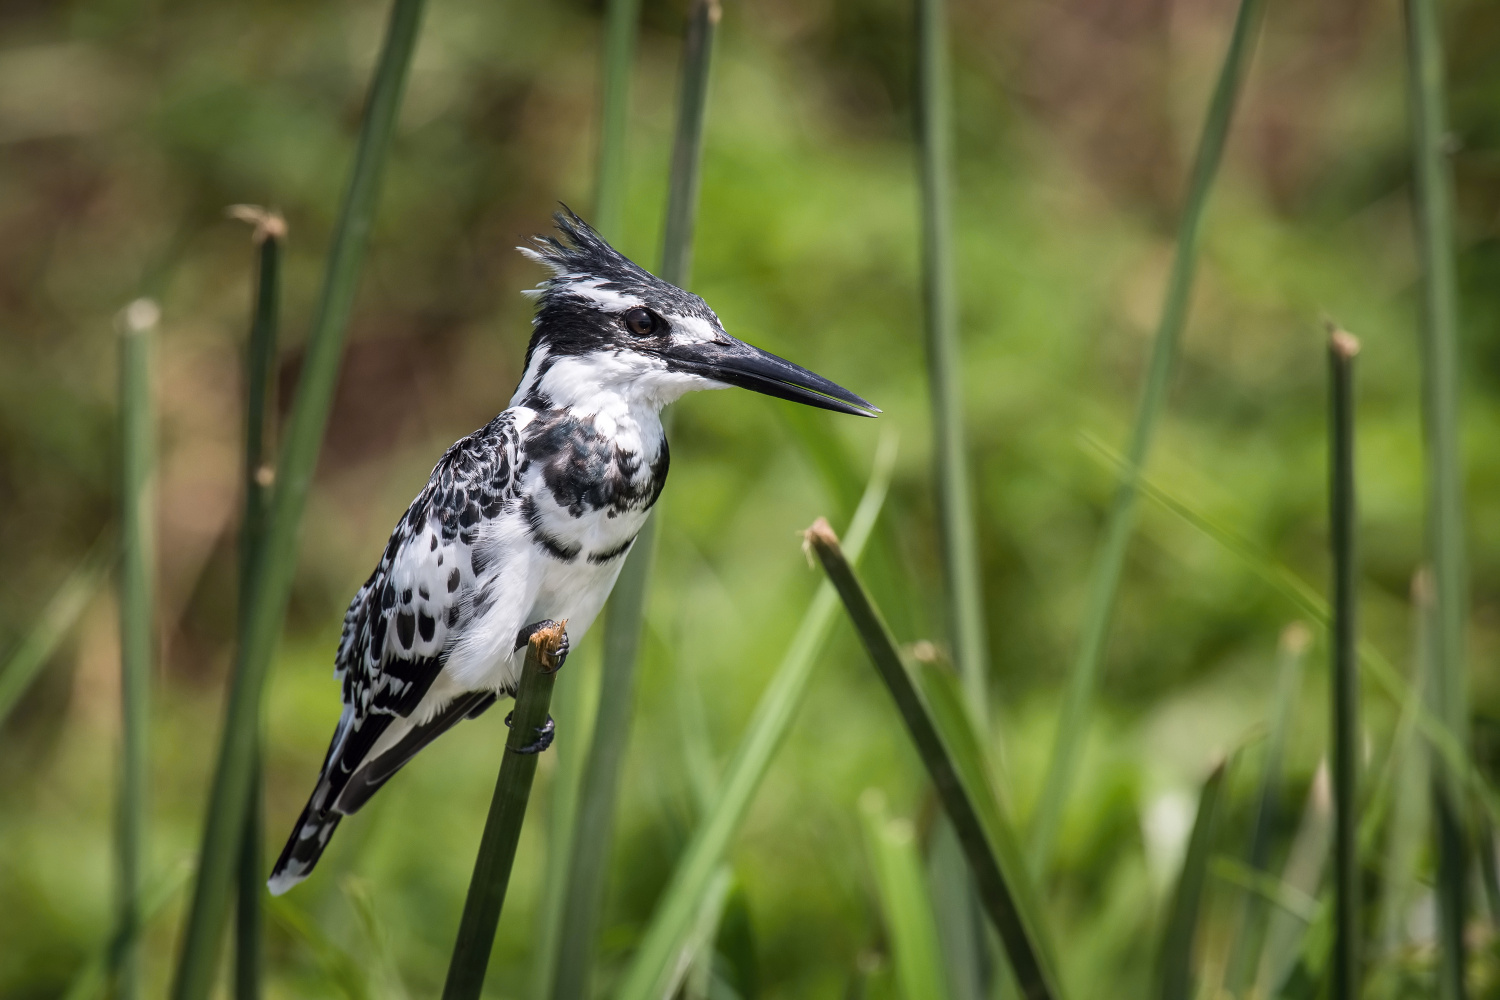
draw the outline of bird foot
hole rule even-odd
[[[561,627],[567,623],[550,619],[546,619],[522,627],[518,632],[514,649],[518,651],[526,648],[535,633],[544,629],[561,628],[561,640],[555,655],[555,664],[550,670],[554,673],[562,668],[570,649],[570,643],[566,629]]]
[[[549,748],[553,741],[555,734],[555,725],[553,719],[549,715],[543,725],[535,729],[537,737],[533,742],[512,750],[518,754],[529,755],[538,754]],[[513,712],[506,715],[505,723],[508,728],[512,727]]]

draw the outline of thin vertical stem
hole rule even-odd
[[[143,920],[141,895],[148,853],[149,742],[150,680],[155,656],[154,599],[154,528],[155,420],[152,393],[153,339],[160,312],[154,301],[141,298],[127,307],[123,315],[120,346],[119,416],[121,455],[120,505],[121,539],[119,612],[120,620],[122,734],[121,777],[118,824],[119,939],[116,994],[124,1000],[141,996],[139,939]]]
[[[1359,705],[1357,612],[1358,584],[1353,364],[1359,342],[1345,331],[1334,329],[1329,342],[1330,377],[1330,540],[1333,558],[1331,652],[1330,668],[1332,720],[1331,758],[1334,814],[1334,938],[1332,1000],[1356,1000],[1360,995],[1360,949],[1359,926],[1360,900],[1358,849],[1359,811]]]
[[[258,267],[254,308],[246,353],[246,389],[245,444],[242,469],[243,508],[239,557],[239,643],[245,642],[244,624],[250,617],[248,602],[252,584],[252,575],[263,535],[272,479],[269,441],[273,438],[274,394],[279,316],[281,246],[286,228],[280,216],[252,206],[235,206],[230,213],[256,226],[252,237],[258,248]],[[264,890],[264,811],[261,768],[262,734],[258,725],[254,731],[255,756],[237,871],[235,927],[234,995],[237,1000],[258,1000],[262,993],[262,901]]]
[[[1178,344],[1187,317],[1203,214],[1222,156],[1237,98],[1253,51],[1265,0],[1241,0],[1229,44],[1203,126],[1177,237],[1177,245],[1139,407],[1127,451],[1127,466],[1116,494],[1090,580],[1082,640],[1071,674],[1047,776],[1031,829],[1030,860],[1035,870],[1044,870],[1050,862],[1052,846],[1085,739],[1101,661],[1128,545],[1135,526],[1140,477],[1163,409]]]
[[[524,820],[540,752],[533,747],[549,718],[548,711],[557,671],[562,665],[559,656],[565,645],[564,622],[537,630],[530,639],[516,695],[515,708],[509,718],[511,727],[476,860],[442,996],[444,1000],[476,1000],[480,996]]]
[[[1417,235],[1423,271],[1421,356],[1427,490],[1427,544],[1431,559],[1435,599],[1431,655],[1433,708],[1459,747],[1467,747],[1467,685],[1464,647],[1468,602],[1464,545],[1463,478],[1459,446],[1458,296],[1453,239],[1453,201],[1446,120],[1442,42],[1436,0],[1407,0],[1406,7]],[[1464,879],[1466,852],[1461,787],[1452,769],[1439,762],[1435,772],[1438,866],[1437,894],[1442,946],[1440,981],[1444,997],[1464,997]]]
[[[292,589],[300,524],[331,408],[344,341],[381,186],[380,182],[425,4],[424,0],[395,0],[373,79],[350,182],[346,192],[309,338],[297,393],[284,436],[266,528],[252,576],[244,642],[239,651],[230,690],[195,885],[172,995],[173,1000],[205,1000],[210,990],[228,910],[256,762],[255,734],[260,726],[263,689]]]
[[[611,0],[607,3],[602,74],[601,115],[593,225],[606,239],[617,240],[621,231],[627,177],[626,164],[626,143],[631,69],[635,52],[641,0]]]
[[[977,536],[963,420],[963,397],[956,297],[951,244],[952,125],[946,13],[944,0],[917,0],[917,100],[922,219],[922,260],[928,377],[935,438],[934,457],[947,588],[948,626],[954,656],[969,702],[981,722],[987,719],[987,648]]]
[[[627,740],[648,583],[654,558],[657,518],[652,516],[639,534],[609,600],[604,623],[602,679],[598,710],[583,776],[575,828],[588,834],[573,836],[552,995],[557,1000],[583,1000],[588,994],[593,970],[612,839],[620,769]],[[689,281],[699,182],[703,129],[714,38],[721,13],[718,0],[696,0],[691,9],[683,49],[678,118],[671,164],[661,277],[683,288]]]

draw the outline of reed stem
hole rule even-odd
[[[917,50],[917,114],[922,218],[922,262],[928,378],[935,437],[934,458],[948,599],[948,629],[954,657],[968,698],[981,722],[987,719],[987,683],[988,657],[979,554],[963,417],[963,395],[957,307],[951,241],[952,127],[945,0],[916,0]]]
[[[1071,673],[1045,783],[1031,827],[1030,858],[1034,871],[1044,871],[1049,866],[1053,844],[1085,740],[1109,626],[1137,513],[1138,485],[1165,402],[1178,344],[1187,318],[1203,214],[1222,156],[1235,105],[1253,50],[1265,0],[1241,0],[1229,43],[1202,130],[1177,235],[1177,244],[1146,378],[1127,452],[1127,464],[1119,484],[1091,576],[1080,645]]]
[[[1193,968],[1198,927],[1212,849],[1214,828],[1228,761],[1219,760],[1202,787],[1197,811],[1178,882],[1174,892],[1163,933],[1157,964],[1160,1000],[1189,1000],[1194,995]]]
[[[552,995],[555,1000],[582,1000],[587,997],[597,954],[600,915],[603,904],[620,771],[628,736],[644,611],[655,550],[657,519],[653,514],[638,535],[607,605],[604,625],[602,677],[598,711],[584,769],[575,829],[589,834],[573,836]],[[704,117],[715,30],[721,14],[718,0],[695,0],[690,12],[683,49],[678,118],[671,164],[661,278],[683,288],[689,281],[698,193]]]
[[[1468,604],[1460,434],[1458,297],[1453,230],[1453,199],[1446,119],[1441,29],[1435,0],[1406,0],[1410,103],[1418,248],[1423,272],[1421,353],[1426,475],[1427,537],[1434,587],[1434,623],[1431,654],[1433,708],[1460,747],[1468,747],[1467,679],[1464,648]],[[1441,950],[1440,993],[1451,1000],[1464,997],[1464,942],[1466,841],[1461,783],[1453,770],[1440,762],[1435,770],[1437,887]]]
[[[300,525],[331,407],[344,341],[377,204],[381,178],[426,0],[395,0],[372,83],[348,189],[344,199],[306,349],[299,385],[282,444],[271,503],[248,598],[243,643],[237,654],[205,825],[197,875],[171,1000],[204,1000],[210,992],[228,909],[256,764],[256,734],[261,723],[263,690],[290,596]]]
[[[889,630],[867,594],[826,521],[819,519],[804,535],[838,593],[875,668],[889,690],[963,848],[971,870],[977,895],[1000,937],[1021,994],[1029,1000],[1044,1000],[1058,995],[1055,977],[1029,912],[1029,893],[1024,886],[1026,874],[1018,855],[1008,860],[998,841],[997,818],[982,811],[976,779],[957,760],[927,702],[909,674]],[[971,757],[979,754],[975,743]]]
[[[274,439],[274,396],[279,316],[281,247],[286,227],[280,216],[252,206],[235,206],[230,214],[255,226],[252,238],[257,247],[258,265],[254,308],[246,352],[246,392],[245,441],[242,470],[243,509],[239,553],[239,621],[248,622],[253,570],[261,544],[272,484],[270,440]],[[258,725],[254,732],[255,754],[237,872],[234,962],[234,995],[237,1000],[258,1000],[262,993],[264,860],[264,808],[261,767],[263,735]],[[246,635],[242,626],[237,640],[243,644]]]
[[[530,638],[510,721],[511,727],[482,837],[442,996],[444,1000],[477,1000],[481,992],[524,820],[539,753],[529,748],[548,721],[548,710],[565,639],[565,622],[539,629]]]
[[[1356,1000],[1360,995],[1360,895],[1358,854],[1360,761],[1357,601],[1358,583],[1353,363],[1360,346],[1356,338],[1337,328],[1330,335],[1330,539],[1333,558],[1331,652],[1330,668],[1332,719],[1331,771],[1334,812],[1334,935],[1332,1000]]]
[[[150,686],[155,656],[154,592],[155,514],[155,415],[152,395],[154,342],[159,310],[154,301],[139,298],[123,312],[120,345],[120,443],[121,447],[119,605],[121,656],[122,747],[118,821],[118,950],[116,954],[116,995],[123,1000],[134,1000],[142,994],[139,938],[143,922],[142,892],[148,859]]]

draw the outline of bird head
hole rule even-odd
[[[554,216],[560,237],[540,236],[521,252],[550,268],[554,274],[529,293],[539,299],[525,372],[512,403],[540,408],[580,407],[605,392],[660,408],[690,391],[738,386],[776,397],[849,414],[873,417],[881,411],[867,401],[817,374],[730,336],[703,299],[657,278],[616,251],[579,217],[566,209]]]

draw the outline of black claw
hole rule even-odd
[[[562,624],[555,620],[547,619],[523,626],[518,632],[514,649],[518,651],[526,647],[529,643],[532,636],[541,629],[556,627]],[[556,665],[551,669],[554,673],[562,668],[570,649],[570,641],[565,628],[556,654]]]
[[[526,755],[539,754],[549,748],[553,741],[555,733],[555,725],[553,719],[549,715],[544,725],[536,729],[537,739],[531,743],[519,748],[514,748],[512,752]],[[506,715],[505,721],[506,727],[512,727],[513,712]]]

